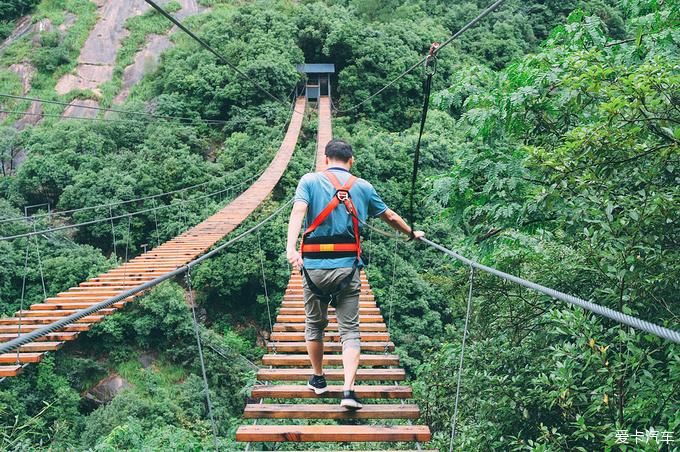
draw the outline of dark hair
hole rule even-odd
[[[339,160],[344,162],[348,162],[352,158],[353,154],[352,148],[350,144],[342,140],[334,139],[329,142],[326,146],[325,151],[326,156],[332,159]]]

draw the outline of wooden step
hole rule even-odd
[[[48,316],[44,317],[32,316],[13,317],[0,319],[0,325],[17,325],[20,323],[24,325],[38,324],[39,325],[49,324],[61,320],[64,316]],[[98,315],[81,318],[73,323],[96,323],[102,320],[105,316]]]
[[[115,284],[124,284],[136,282],[133,286],[139,285],[145,282],[151,281],[157,277],[153,275],[128,275],[124,277],[123,276],[115,275],[104,274],[102,275],[87,281],[90,282],[107,282]]]
[[[0,377],[13,377],[18,375],[21,373],[23,369],[21,365],[0,365]]]
[[[309,355],[305,354],[267,354],[262,357],[262,364],[268,366],[301,366],[310,365]],[[399,366],[399,355],[370,354],[360,354],[360,365],[367,366]],[[324,355],[323,364],[330,366],[342,366],[342,355]]]
[[[98,303],[99,302],[64,302],[62,303],[45,303],[35,304],[30,306],[30,310],[38,311],[65,310],[80,310],[88,308]],[[118,309],[122,308],[130,299],[125,299],[128,301],[120,301],[115,303],[110,306],[111,307]]]
[[[303,295],[305,290],[301,287],[294,287],[288,286],[285,290],[284,295]],[[367,285],[363,285],[360,289],[360,296],[373,295],[371,288]]]
[[[283,315],[304,315],[305,313],[304,307],[294,308],[282,306],[279,310],[278,314]],[[380,308],[359,308],[359,315],[380,315],[381,313]],[[328,307],[328,314],[336,314],[336,309]]]
[[[247,425],[239,427],[236,433],[236,440],[240,442],[373,442],[428,442],[431,438],[429,427],[417,425],[388,426],[350,425]]]
[[[273,327],[273,332],[296,332],[305,331],[305,323],[276,323]],[[359,323],[359,331],[376,332],[386,332],[388,327],[383,323]],[[325,329],[325,331],[336,331],[337,333],[339,327],[337,323],[329,323]]]
[[[54,332],[46,335],[40,338],[36,339],[36,341],[68,341],[76,339],[78,332]],[[0,333],[0,342],[7,342],[19,336],[15,333]]]
[[[281,304],[281,308],[304,308],[304,300],[292,300],[294,301],[284,299]],[[370,308],[377,308],[376,302],[372,301],[359,301],[359,309]],[[331,309],[333,308],[328,308]]]
[[[289,284],[302,284],[303,280],[302,276],[298,274],[293,274],[289,279]],[[366,281],[367,283],[367,275],[363,274],[359,276],[361,281]]]
[[[302,293],[285,293],[283,299],[285,301],[304,301],[304,297]],[[359,298],[359,302],[366,302],[375,301],[374,295],[370,294],[361,294]]]
[[[298,323],[305,322],[306,318],[305,315],[278,315],[276,321],[280,323]],[[359,322],[373,323],[377,323],[384,322],[383,316],[379,315],[359,315]],[[329,315],[328,318],[329,322],[336,322],[338,318],[334,315]]]
[[[245,406],[244,418],[295,419],[417,419],[420,413],[417,405],[409,404],[365,404],[361,410],[349,410],[337,404],[249,404]]]
[[[296,342],[305,340],[305,332],[274,332],[270,334],[270,340],[274,342]],[[385,332],[360,332],[360,339],[367,342],[376,341],[389,341],[390,337],[389,333]],[[324,341],[329,342],[336,342],[340,341],[340,332],[326,331],[324,333]]]
[[[339,385],[329,385],[327,392],[321,395],[317,395],[305,385],[280,385],[258,385],[254,386],[251,393],[251,397],[258,399],[266,399],[264,398],[279,399],[314,398],[333,398],[338,399],[343,396],[343,387]],[[412,388],[408,386],[384,385],[355,385],[354,389],[358,398],[363,399],[408,399],[413,397]]]
[[[302,281],[302,275],[301,276],[298,272],[291,274],[291,276],[289,279],[289,283],[301,283]],[[363,281],[367,281],[367,275],[362,271],[360,275],[360,279]]]
[[[291,353],[306,352],[307,350],[305,342],[268,342],[267,347],[268,351],[272,351],[276,350],[279,353]],[[361,351],[375,351],[379,352],[392,351],[394,350],[394,342],[361,342]],[[324,348],[325,352],[342,352],[342,344],[335,342],[329,342],[324,344]]]
[[[84,296],[88,294],[97,295],[106,295],[112,297],[128,289],[128,286],[124,287],[117,287],[113,288],[107,287],[79,287],[72,287],[66,292],[61,292],[64,294],[70,294],[74,296],[78,296],[80,295]],[[57,294],[58,298],[61,294]]]
[[[58,299],[56,300],[65,301],[62,299],[73,299],[77,301],[81,301],[81,299],[91,299],[89,298],[105,299],[110,298],[119,294],[125,291],[125,289],[117,290],[75,290],[76,288],[59,294],[54,297],[47,300]]]
[[[41,328],[45,326],[40,324],[24,324],[20,325],[0,325],[0,333],[19,333],[25,334]],[[91,324],[87,323],[79,323],[75,324],[71,324],[59,329],[59,331],[78,332],[82,332],[87,331],[91,328]]]
[[[32,342],[24,345],[20,347],[19,351],[23,353],[24,352],[31,352],[54,351],[59,350],[64,344],[64,342],[58,341],[59,342],[51,341],[40,341],[38,342]]]
[[[14,315],[17,316],[22,315],[24,318],[29,317],[39,317],[37,318],[52,317],[59,318],[73,314],[80,311],[77,309],[71,309],[69,310],[29,310],[19,311]],[[100,316],[105,316],[111,314],[118,310],[115,308],[106,308],[99,311],[95,314],[86,318],[94,318]]]
[[[30,353],[22,352],[18,353],[14,352],[4,354],[0,354],[0,364],[12,364],[17,362],[22,363],[36,363],[40,361],[44,355],[43,353],[31,352]]]
[[[290,281],[286,288],[286,293],[300,293],[304,290],[304,286],[302,284],[294,283],[290,283]],[[362,281],[362,283],[360,289],[363,292],[370,292],[371,290],[371,286],[366,281]]]
[[[77,287],[72,289],[81,289],[86,290],[92,288],[109,288],[113,289],[126,290],[132,287],[140,285],[140,282],[135,280],[131,281],[132,280],[124,281],[109,280],[105,281],[87,281],[82,283]]]
[[[260,369],[257,373],[257,379],[260,381],[307,381],[314,371],[311,368],[305,369],[275,368],[273,369]],[[405,379],[405,373],[404,369],[394,368],[383,369],[363,368],[358,368],[356,376],[356,381],[401,381]],[[342,381],[344,378],[343,369],[337,369],[336,368],[323,370],[327,381]]]

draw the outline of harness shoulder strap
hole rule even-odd
[[[340,184],[340,183],[336,176],[329,171],[321,172],[331,183],[335,187],[336,193],[327,205],[313,221],[304,232],[303,237],[304,238],[320,226],[323,222],[338,205],[342,201],[347,208],[349,202],[352,210],[350,211],[348,206],[348,211],[351,215],[354,211],[354,207],[349,197],[349,190],[357,180],[357,176],[351,175],[350,177],[344,185]],[[343,191],[345,195],[340,195]]]

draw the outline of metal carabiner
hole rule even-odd
[[[346,201],[350,198],[349,191],[345,190],[337,190],[336,192],[336,196],[340,201],[344,203]]]

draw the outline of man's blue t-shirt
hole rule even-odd
[[[327,205],[335,194],[335,189],[327,177],[320,173],[309,173],[302,177],[297,187],[295,195],[295,201],[304,201],[308,206],[306,224],[310,224]],[[370,183],[362,179],[357,179],[350,189],[351,198],[361,221],[365,221],[369,217],[379,216],[386,211],[387,207]],[[354,237],[352,220],[341,203],[309,237],[340,235]],[[355,260],[354,256],[330,259],[304,259],[304,266],[308,269],[330,269],[346,267],[352,267]],[[350,172],[342,168],[332,167],[328,169],[338,178],[341,184],[346,183],[350,176]]]

